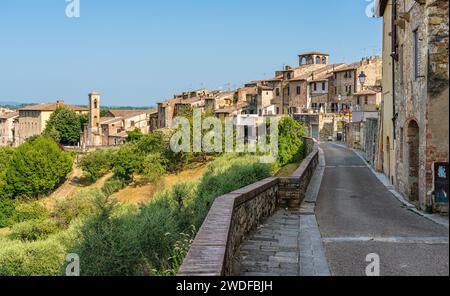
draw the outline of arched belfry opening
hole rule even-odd
[[[309,65],[327,65],[328,63],[329,58],[329,54],[325,53],[315,52],[309,52],[311,53],[307,53],[301,54],[299,56],[299,64],[300,66]]]

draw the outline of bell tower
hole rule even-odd
[[[96,92],[93,92],[89,94],[89,128],[93,130],[97,130],[100,126],[100,93]]]

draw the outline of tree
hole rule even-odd
[[[141,171],[141,167],[143,162],[143,155],[135,150],[132,146],[128,145],[124,145],[119,149],[113,170],[116,177],[120,178],[124,180],[132,182],[134,179],[134,174],[135,174]]]
[[[22,196],[35,197],[45,194],[47,194],[56,188],[70,172],[72,168],[73,159],[70,153],[65,152],[51,139],[47,137],[37,137],[32,140],[26,142],[14,150],[10,164],[6,170],[4,179],[5,185],[5,193],[10,197]]]
[[[150,154],[146,155],[143,161],[142,168],[142,172],[141,170],[142,175],[148,178],[150,182],[155,182],[159,180],[164,174],[166,171],[166,160],[158,153],[152,153],[154,154]]]
[[[82,131],[84,127],[89,121],[89,115],[87,114],[81,114],[82,115],[79,115],[80,124]]]
[[[53,112],[48,121],[43,135],[49,136],[61,144],[66,145],[74,145],[78,143],[80,138],[82,118],[74,111],[70,109],[62,107],[63,108],[57,108],[55,112]]]
[[[295,161],[300,160],[303,154],[303,143],[301,138],[306,134],[305,128],[297,121],[290,117],[286,116],[281,119],[279,123],[279,161],[280,166],[284,166]]]
[[[0,147],[0,175],[6,170],[9,165],[11,160],[14,153],[14,148],[7,146],[5,147]]]
[[[128,132],[127,131],[128,136],[127,141],[129,142],[133,142],[138,140],[142,138],[143,136],[143,135],[142,131],[138,128],[137,127],[134,131]]]
[[[106,173],[112,169],[116,158],[117,150],[113,149],[107,150],[99,150],[91,152],[87,154],[82,158],[79,167],[84,171],[85,175],[89,180],[93,182],[97,181],[100,177],[104,176]]]

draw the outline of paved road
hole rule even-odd
[[[360,158],[353,151],[331,143],[326,143],[321,146],[325,154],[326,166],[318,197],[316,212],[319,226],[324,242],[326,256],[333,276],[365,275],[366,266],[370,263],[365,262],[367,255],[372,253],[379,254],[381,262],[381,275],[449,275],[449,258],[448,229],[424,218],[406,209],[386,188],[374,175]]]

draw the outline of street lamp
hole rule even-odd
[[[365,71],[361,71],[360,75],[358,76],[360,84],[361,84],[362,88],[363,91],[364,89],[364,85],[366,81],[367,76],[366,75],[364,72]]]

